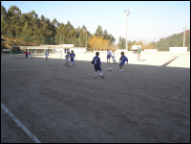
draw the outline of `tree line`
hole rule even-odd
[[[4,36],[20,39],[25,42],[32,42],[36,44],[36,45],[45,44],[55,45],[64,44],[74,44],[75,47],[86,47],[86,44],[90,51],[92,49],[96,50],[103,49],[105,49],[104,50],[108,48],[113,46],[115,39],[112,34],[110,34],[99,25],[98,26],[94,34],[91,34],[88,30],[84,24],[82,27],[74,28],[74,26],[68,21],[65,25],[63,22],[61,23],[55,18],[51,21],[47,18],[42,15],[39,18],[37,13],[34,10],[30,12],[26,13],[21,13],[21,11],[18,7],[13,5],[7,11],[3,5],[1,5],[1,35],[6,35]]]
[[[161,51],[164,51],[169,50],[169,47],[183,47],[183,34],[184,36],[183,31],[182,33],[176,34],[174,34],[168,37],[162,38],[158,41],[156,43],[156,48]],[[190,30],[187,30],[185,33],[185,47],[189,48],[188,49],[189,52],[190,50]]]
[[[169,47],[183,47],[183,31],[182,33],[176,34],[174,34],[170,36],[162,38],[158,41],[156,43],[155,41],[148,43],[146,43],[142,41],[130,41],[129,39],[128,44],[128,50],[131,50],[133,44],[134,45],[141,45],[141,46],[143,50],[146,49],[157,49],[159,51],[169,51]],[[189,48],[188,49],[189,52],[190,50],[190,30],[187,30],[185,33],[185,47]],[[121,37],[119,37],[118,47],[121,49],[125,49],[126,47],[126,39]]]

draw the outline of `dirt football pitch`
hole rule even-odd
[[[24,55],[18,58],[10,58],[8,54],[1,57],[1,142],[16,143],[30,143],[35,141],[10,117],[11,112],[40,142],[47,143],[126,143],[141,143],[161,142],[168,143],[190,143],[190,68],[178,66],[167,66],[184,59],[180,57],[171,62],[172,56],[165,56],[165,61],[158,65],[149,65],[152,61],[153,56],[147,57],[145,64],[140,64],[136,60],[134,63],[130,60],[136,57],[129,54],[129,64],[124,66],[124,72],[119,72],[119,67],[115,64],[107,64],[104,59],[101,66],[103,71],[104,79],[100,77],[94,79],[94,69],[92,64],[90,63],[94,54],[87,54],[80,57],[76,57],[75,67],[65,67],[65,60],[57,58],[51,57],[47,60],[43,57],[33,57],[27,60]],[[162,60],[161,55],[157,55],[157,60]],[[2,107],[3,104],[9,112],[6,112]],[[107,69],[110,67],[114,68],[112,72]]]

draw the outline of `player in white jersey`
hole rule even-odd
[[[66,56],[64,57],[66,58],[65,61],[66,59],[65,66],[71,67],[70,66],[70,52],[67,52]]]
[[[118,64],[117,63],[115,57],[115,52],[114,50],[112,54],[111,54],[113,62],[114,63]]]
[[[60,53],[60,60],[62,56],[62,51],[60,51],[59,55]]]

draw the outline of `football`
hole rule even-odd
[[[110,66],[109,71],[112,71],[112,68]]]

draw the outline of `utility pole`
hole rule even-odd
[[[184,29],[183,42],[183,47],[185,47],[185,32],[186,28],[184,26],[183,30]]]
[[[169,47],[171,47],[171,36],[170,39],[170,43]]]
[[[87,49],[87,31],[86,33],[86,51]]]
[[[128,37],[128,15],[130,14],[130,10],[128,8],[128,11],[124,10],[124,11],[126,14],[126,48],[128,52],[128,43],[127,45],[128,41],[127,43]]]

